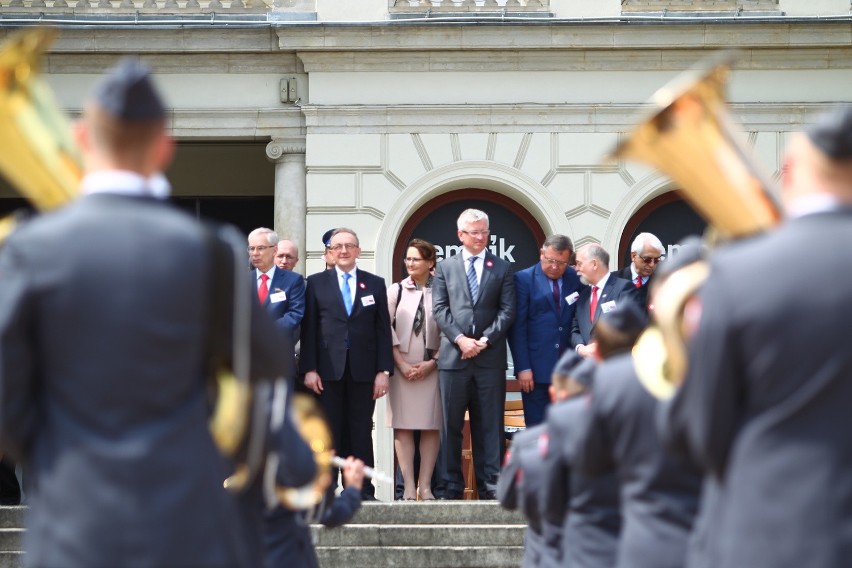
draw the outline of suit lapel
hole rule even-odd
[[[341,313],[344,318],[348,318],[348,317],[342,295],[341,281],[335,268],[332,268],[326,271],[328,276],[327,278],[328,282],[331,287],[331,293],[335,295],[337,299],[336,303],[338,306]],[[354,302],[353,304],[353,313],[354,311]]]
[[[602,305],[606,302],[611,301],[610,295],[614,286],[615,280],[614,276],[610,276],[607,280],[606,284],[600,292],[596,311],[594,321],[595,323],[601,314],[602,310]]]
[[[366,284],[364,281],[363,272],[356,268],[355,273],[356,278],[355,287],[355,292],[353,298],[353,305],[350,317],[354,316],[360,309],[362,305],[361,299],[364,294],[366,288]]]
[[[474,306],[481,295],[483,290],[490,280],[493,266],[493,260],[490,254],[487,251],[483,260],[482,272],[478,289],[478,295],[474,302]]]
[[[475,303],[471,296],[471,294],[467,279],[467,275],[465,266],[465,262],[461,252],[460,252],[444,262],[454,261],[456,266],[455,270],[460,273],[461,280],[464,284],[463,288],[467,297],[472,305]]]

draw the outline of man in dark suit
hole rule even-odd
[[[612,276],[609,271],[609,255],[600,245],[592,243],[579,248],[576,255],[576,270],[582,282],[589,285],[582,289],[576,301],[576,307],[572,324],[571,341],[572,348],[582,356],[587,357],[594,355],[595,346],[591,339],[592,328],[601,314],[611,311],[626,302],[636,302],[635,289],[629,281]]]
[[[661,241],[655,235],[646,232],[638,234],[631,246],[631,262],[623,268],[611,273],[616,277],[631,281],[636,289],[636,301],[646,314],[648,313],[648,289],[653,281],[653,277],[657,267],[665,258],[665,248]]]
[[[542,245],[539,263],[516,273],[514,279],[516,294],[516,318],[508,337],[513,359],[515,372],[522,394],[525,425],[529,427],[541,423],[550,400],[548,390],[553,369],[560,356],[569,347],[571,327],[581,284],[575,270],[568,265],[573,253],[573,246],[568,236],[556,234],[550,237]]]
[[[845,307],[852,303],[852,264],[846,260],[852,232],[852,107],[845,106],[826,116],[804,133],[791,136],[784,166],[781,194],[787,219],[777,230],[720,249],[712,256],[710,275],[688,310],[701,312],[689,346],[690,365],[681,389],[673,400],[672,423],[680,426],[688,451],[720,484],[720,502],[710,543],[718,567],[786,568],[791,567],[828,568],[847,564],[852,552],[852,430],[846,427],[852,395],[852,351],[848,347],[849,316]],[[809,268],[779,273],[778,268],[792,259],[803,259]]]
[[[485,249],[489,236],[488,216],[483,211],[468,209],[463,212],[457,221],[458,237],[463,246],[462,252],[437,264],[433,287],[433,314],[442,334],[438,363],[444,422],[442,452],[444,460],[445,498],[458,499],[463,496],[464,484],[461,466],[462,435],[465,412],[469,411],[474,464],[478,491],[481,498],[495,499],[504,445],[503,420],[505,401],[507,358],[506,335],[515,318],[515,293],[510,264]]]
[[[35,218],[10,237],[0,252],[0,446],[27,469],[29,511],[25,536],[26,563],[33,566],[112,567],[133,563],[152,566],[247,566],[258,555],[244,534],[237,501],[222,488],[231,469],[214,444],[208,428],[207,376],[213,352],[230,361],[233,341],[230,326],[211,338],[211,322],[233,315],[233,294],[223,302],[215,301],[217,264],[226,265],[227,285],[245,258],[195,221],[160,198],[165,186],[151,181],[168,164],[173,143],[166,131],[166,111],[143,65],[132,59],[122,61],[98,86],[74,132],[85,162],[82,197],[61,210]],[[247,358],[251,360],[248,379],[273,378],[285,373],[287,355],[280,351],[279,334],[245,286],[241,302],[251,311]],[[55,255],[55,243],[64,242],[62,256]]]
[[[624,520],[618,548],[618,567],[681,568],[685,562],[688,540],[697,511],[702,475],[692,463],[670,457],[663,449],[657,429],[658,401],[641,385],[629,350],[645,326],[645,318],[639,307],[628,304],[618,309],[602,315],[596,330],[604,326],[622,334],[625,340],[620,353],[601,363],[596,371],[594,393],[585,410],[584,436],[580,440],[577,457],[577,469],[591,477],[617,472]]]
[[[334,254],[335,267],[307,278],[305,318],[302,325],[300,367],[305,376],[305,385],[318,395],[331,427],[335,448],[343,447],[344,431],[347,437],[349,453],[373,468],[372,419],[376,400],[387,394],[389,378],[393,371],[392,343],[385,282],[380,277],[356,268],[356,261],[360,254],[359,238],[351,229],[339,228],[332,233],[329,250]],[[373,483],[365,483],[362,494],[365,500],[375,500]]]
[[[305,303],[305,281],[299,274],[277,267],[274,262],[279,240],[278,235],[270,229],[261,227],[254,230],[248,235],[248,251],[251,264],[252,281],[256,286],[259,302],[281,330],[292,337],[294,343],[299,340],[301,322],[304,315]]]

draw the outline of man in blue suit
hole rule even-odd
[[[541,249],[540,262],[514,275],[516,295],[516,319],[508,337],[514,363],[515,374],[521,389],[526,427],[531,427],[542,422],[550,400],[548,391],[554,366],[565,349],[569,348],[571,327],[581,283],[574,269],[568,266],[574,248],[569,237],[557,233],[546,240]]]
[[[259,301],[269,315],[274,319],[276,326],[291,337],[294,343],[299,339],[301,322],[304,315],[305,305],[305,281],[299,274],[279,268],[274,264],[279,238],[274,231],[262,227],[254,230],[248,235],[248,250],[252,267],[252,277],[257,287]]]

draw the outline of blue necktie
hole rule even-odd
[[[349,273],[343,273],[343,283],[341,287],[341,291],[345,308],[347,313],[347,315],[351,315],[352,309],[352,304],[351,291],[347,281],[352,277]]]
[[[473,303],[475,303],[477,298],[478,292],[478,285],[476,272],[475,267],[475,263],[478,257],[473,255],[469,260],[470,261],[469,268],[467,272],[467,277]]]

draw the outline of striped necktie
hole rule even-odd
[[[469,258],[470,263],[467,272],[467,277],[471,295],[472,300],[475,304],[478,294],[478,285],[477,276],[475,268],[475,263],[478,258],[477,256],[473,256]]]

